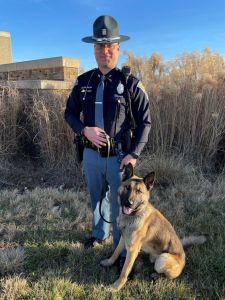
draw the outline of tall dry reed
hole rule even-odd
[[[126,52],[127,58],[126,64],[131,65],[132,72],[144,82],[147,93],[148,92],[151,104],[152,128],[148,147],[152,153],[158,152],[162,153],[182,153],[202,165],[210,163],[216,160],[218,151],[220,151],[220,155],[224,157],[225,141],[225,89],[224,85],[225,79],[225,70],[223,57],[217,53],[212,53],[210,49],[206,49],[202,52],[186,53],[179,55],[173,60],[168,62],[164,62],[162,57],[156,53],[149,58],[145,57],[135,57],[132,52]]]
[[[225,89],[223,85],[218,85],[214,86],[208,85],[203,86],[202,90],[198,92],[195,82],[174,86],[163,86],[158,96],[152,98],[150,93],[151,105],[152,127],[149,145],[153,152],[160,152],[164,153],[173,151],[174,152],[186,154],[200,162],[206,162],[212,160],[215,156],[218,150],[219,144],[223,138],[225,131]]]
[[[51,164],[62,164],[69,161],[75,161],[74,147],[73,142],[73,134],[66,123],[64,119],[65,102],[67,97],[65,94],[61,95],[53,92],[49,92],[42,94],[37,92],[33,94],[33,109],[32,113],[34,130],[36,133],[34,140],[40,147],[40,154],[43,159]]]
[[[23,99],[21,98],[17,89],[0,86],[0,158],[8,159],[17,152],[18,148],[18,141],[19,135],[23,129],[20,127],[19,122],[20,113],[23,105]]]
[[[160,55],[152,55],[149,59],[136,57],[129,52],[127,63],[131,65],[133,73],[141,78],[145,84],[151,103],[152,128],[149,142],[147,146],[150,153],[180,153],[200,164],[207,164],[214,160],[219,150],[222,155],[225,148],[225,71],[223,59],[219,54],[215,54],[206,49],[201,53],[186,54],[177,57],[173,62],[164,63]],[[75,162],[75,147],[73,143],[73,133],[64,119],[65,106],[69,91],[62,94],[50,92],[37,91],[29,92],[28,94],[8,89],[0,100],[0,157],[9,157],[25,150],[24,144],[28,144],[28,153],[33,155],[29,148],[35,146],[35,156],[41,158],[44,164],[58,165],[65,164],[69,165]],[[28,137],[22,139],[20,135]]]

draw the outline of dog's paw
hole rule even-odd
[[[149,279],[154,282],[158,280],[161,276],[161,275],[155,272],[154,272],[150,274]]]
[[[109,259],[105,259],[100,262],[100,265],[104,267],[108,267],[113,265],[113,263],[110,258]]]
[[[117,292],[117,289],[114,288],[113,285],[110,285],[105,288],[107,291],[112,293],[113,292]]]
[[[122,280],[122,281],[119,279],[117,280],[107,288],[111,291],[115,291],[114,292],[118,291],[125,285],[126,281],[127,280]]]

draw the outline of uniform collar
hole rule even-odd
[[[107,79],[110,83],[111,82],[114,75],[118,70],[118,68],[114,68],[111,70],[106,74],[105,73],[106,81]],[[97,69],[97,77],[101,78],[102,74],[103,75],[101,71],[99,70],[101,69]]]

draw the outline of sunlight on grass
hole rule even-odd
[[[102,268],[99,263],[101,259],[109,256],[113,250],[111,237],[105,244],[89,250],[84,250],[83,241],[88,236],[91,225],[91,215],[86,191],[65,190],[61,191],[55,188],[37,188],[21,194],[16,190],[0,190],[0,215],[2,222],[0,230],[1,237],[0,264],[2,275],[0,295],[1,299],[30,299],[37,297],[41,299],[180,299],[193,299],[206,297],[220,299],[224,293],[224,263],[223,254],[225,234],[222,230],[224,222],[224,179],[221,175],[213,182],[204,177],[193,165],[177,158],[155,158],[143,158],[138,167],[137,172],[144,175],[148,170],[156,169],[158,174],[156,184],[152,194],[152,203],[167,216],[174,226],[180,236],[198,233],[208,234],[206,244],[190,248],[186,250],[187,262],[184,271],[177,280],[171,281],[163,278],[154,283],[148,280],[153,268],[145,254],[140,254],[135,269],[135,275],[133,280],[128,282],[124,288],[118,293],[109,292],[106,288],[118,278],[117,267]],[[61,211],[55,215],[54,207]]]

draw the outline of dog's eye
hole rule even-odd
[[[137,189],[136,192],[138,194],[142,193],[143,192],[139,189]]]

